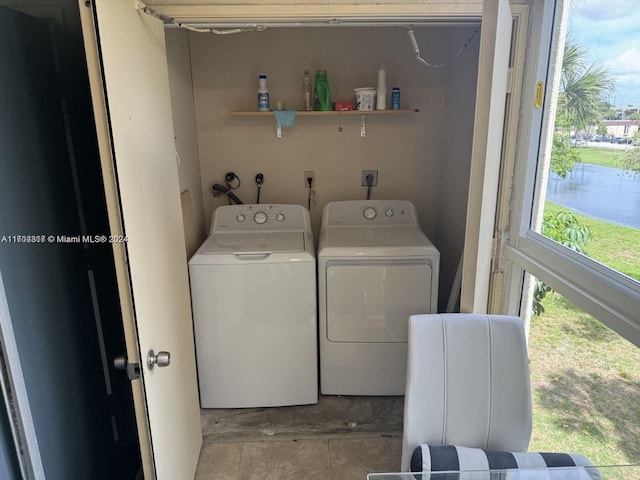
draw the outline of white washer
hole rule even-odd
[[[232,205],[220,207],[214,211],[210,235],[189,262],[201,406],[205,408],[254,407],[311,404],[318,401],[317,352],[316,263],[308,210],[298,205]]]
[[[324,207],[318,250],[318,278],[321,393],[337,395],[403,395],[405,390],[407,347],[408,317],[414,314],[436,312],[440,253],[420,229],[415,208],[411,202],[370,200],[334,202]]]

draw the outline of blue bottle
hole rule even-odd
[[[400,108],[400,89],[397,87],[393,87],[392,92],[392,110],[399,110]]]

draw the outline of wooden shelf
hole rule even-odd
[[[360,115],[391,115],[415,113],[419,112],[419,110],[406,109],[396,110],[392,110],[380,110],[362,111],[358,110],[348,111],[296,111],[296,116],[326,116],[345,115],[349,116]],[[273,111],[266,112],[254,111],[231,111],[228,115],[235,116],[273,116]]]
[[[413,110],[409,109],[403,109],[401,110],[378,110],[362,111],[358,110],[346,111],[296,111],[296,117],[301,116],[360,116],[360,137],[366,137],[366,116],[392,115],[416,113],[420,111],[417,109]],[[231,111],[228,115],[238,117],[268,117],[275,118],[273,111],[264,112],[256,111]],[[276,127],[276,137],[282,138],[282,126],[278,124]]]

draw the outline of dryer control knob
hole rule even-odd
[[[365,218],[370,220],[375,218],[377,215],[377,211],[372,207],[368,207],[364,210],[363,214]]]
[[[245,215],[241,214],[237,214],[236,217],[236,221],[240,223],[245,221]]]
[[[276,220],[279,222],[281,222],[285,220],[285,215],[281,213],[278,213],[276,216]]]
[[[385,215],[388,217],[392,217],[394,214],[394,212],[392,208],[389,208],[385,210]]]
[[[268,218],[266,213],[264,212],[258,212],[254,215],[254,219],[255,223],[260,224],[265,224]]]

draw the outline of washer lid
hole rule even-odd
[[[270,253],[283,252],[300,252],[305,250],[304,234],[301,232],[267,232],[263,233],[219,233],[208,238],[199,253],[207,255],[220,254]]]

